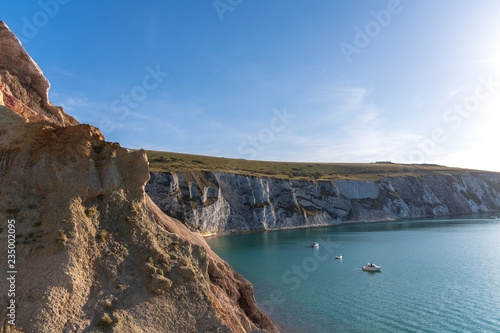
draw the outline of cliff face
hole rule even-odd
[[[50,85],[49,81],[45,78],[40,68],[26,52],[19,41],[3,21],[0,21],[0,104],[8,107],[28,119],[36,121],[43,120],[48,120],[62,126],[74,125],[79,124],[74,118],[66,114],[60,107],[56,107],[49,102],[48,95]]]
[[[186,173],[153,173],[146,187],[146,191],[154,201],[166,214],[185,221],[195,229],[205,233],[212,233],[283,228],[333,224],[352,221],[369,221],[442,215],[487,212],[491,210],[500,210],[500,173],[474,172],[452,176],[434,175],[415,177],[411,176],[384,178],[380,181],[335,180],[329,181],[308,181],[276,179],[225,173],[196,172]]]
[[[6,226],[8,221],[14,221],[16,261],[15,297],[8,296],[12,287],[5,266],[0,276],[0,295],[1,313],[0,332],[91,332],[104,330],[118,332],[244,332],[262,329],[272,332],[277,331],[268,317],[260,312],[255,302],[252,285],[238,274],[212,251],[202,237],[189,231],[182,223],[163,214],[144,192],[149,176],[148,162],[144,151],[131,152],[115,143],[106,143],[99,130],[89,125],[75,125],[64,113],[52,115],[43,107],[52,106],[41,99],[30,104],[30,97],[39,96],[48,86],[36,75],[41,74],[22,52],[5,63],[0,56],[0,64],[25,93],[26,100],[16,99],[16,105],[5,103],[5,94],[1,95],[4,103],[15,110],[0,105],[0,229],[0,257],[7,258],[7,246],[11,228]],[[17,45],[18,41],[10,32],[0,31],[0,45]],[[15,326],[8,324],[7,305],[11,300],[15,300]],[[23,86],[24,78],[32,83]],[[20,64],[12,69],[11,64]]]

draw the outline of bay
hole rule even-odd
[[[254,285],[255,295],[259,307],[271,316],[281,332],[500,332],[500,220],[491,220],[482,215],[445,218],[420,219],[377,223],[347,224],[325,227],[272,231],[215,237],[207,239],[211,248]],[[368,261],[383,267],[380,273],[365,272],[360,269]],[[320,242],[319,249],[311,248],[311,242]],[[343,260],[335,259],[336,254],[342,254]]]

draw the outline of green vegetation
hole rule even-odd
[[[264,202],[266,203],[258,203],[251,205],[253,204],[246,204],[244,205],[253,209],[261,209],[266,207],[269,206],[269,202]]]
[[[110,234],[108,232],[104,231],[102,232],[97,235],[97,240],[104,243],[105,242],[110,238]]]
[[[16,208],[12,208],[10,209],[6,209],[6,214],[16,215],[17,214],[20,212],[20,209]]]
[[[398,164],[390,162],[360,163],[310,163],[288,162],[270,162],[239,159],[233,159],[176,153],[152,151],[147,151],[151,172],[178,172],[197,177],[189,172],[207,171],[212,172],[224,172],[247,175],[285,179],[318,180],[346,179],[365,180],[379,180],[384,177],[407,176],[413,176],[418,177],[426,175],[455,175],[476,170],[453,168],[431,164]],[[202,179],[194,179],[198,182],[202,182]]]
[[[219,198],[210,197],[206,199],[203,203],[204,206],[207,207],[208,207],[216,203],[218,199]]]
[[[112,319],[110,318],[108,314],[104,314],[97,325],[98,326],[105,329],[112,325],[113,323]]]
[[[35,228],[36,227],[40,227],[42,223],[41,221],[38,221],[33,224]]]
[[[66,244],[66,243],[68,239],[66,235],[64,230],[59,230],[59,236],[60,237],[56,238],[56,243],[62,245]]]
[[[85,212],[86,216],[91,218],[94,217],[95,213],[95,209],[86,209]]]
[[[303,205],[298,204],[296,209],[300,214],[304,215],[304,214],[308,216],[309,217],[313,217],[318,215],[322,215],[325,213],[315,208],[308,208],[301,206]]]

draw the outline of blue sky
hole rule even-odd
[[[407,163],[428,163],[500,171],[498,152],[500,112],[500,2],[494,0],[386,1],[185,0],[117,1],[48,0],[34,1],[0,0],[0,16],[20,39],[52,84],[49,98],[81,122],[100,127],[107,140],[129,147],[228,157],[278,161],[369,162],[388,160]]]

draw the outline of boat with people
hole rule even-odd
[[[497,219],[497,216],[491,216],[487,219]]]
[[[342,255],[340,254],[336,256],[335,259],[342,259]]]
[[[362,267],[362,270],[365,271],[375,272],[380,271],[381,267],[382,266],[378,266],[372,263],[367,262],[369,263],[365,264],[367,265]]]
[[[313,242],[311,245],[312,248],[319,248],[319,243],[317,242]]]

